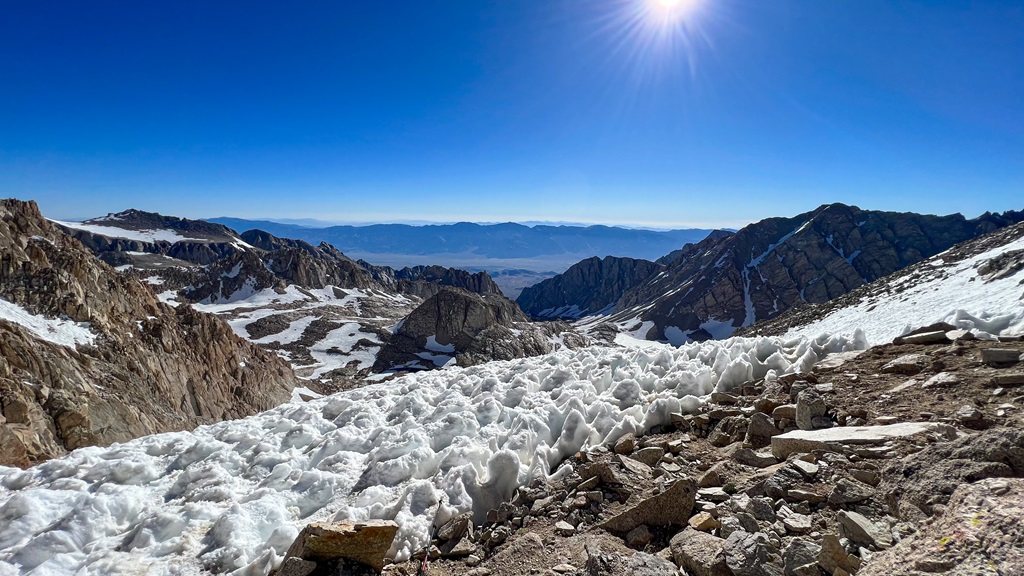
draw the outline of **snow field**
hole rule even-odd
[[[729,390],[751,379],[807,369],[825,353],[862,348],[864,339],[824,338],[816,339],[740,338],[675,347],[655,344],[631,348],[591,348],[526,359],[413,374],[306,403],[287,404],[257,416],[181,432],[151,436],[107,448],[84,448],[26,471],[0,467],[0,575],[18,570],[29,573],[136,574],[197,574],[204,569],[220,573],[264,574],[278,564],[302,525],[316,520],[394,519],[401,527],[389,555],[399,560],[407,558],[427,540],[434,506],[443,498],[439,521],[470,510],[478,519],[532,478],[564,475],[558,464],[584,447],[613,442],[627,432],[641,433],[669,421],[671,412],[696,412],[704,396],[715,390]]]
[[[0,298],[0,318],[24,328],[40,339],[56,344],[73,348],[79,344],[92,344],[96,338],[96,334],[92,332],[87,323],[77,323],[69,319],[48,318],[44,316],[33,314],[19,305]]]
[[[1024,237],[944,268],[941,254],[925,262],[937,268],[932,279],[922,281],[905,277],[894,280],[889,286],[896,288],[906,285],[905,290],[895,294],[879,293],[865,299],[858,305],[836,310],[818,321],[789,331],[786,338],[809,337],[819,334],[849,334],[855,329],[863,329],[871,345],[885,343],[916,328],[938,322],[946,322],[959,328],[969,330],[984,338],[994,335],[1014,336],[1024,333],[1024,271],[988,282],[979,276],[977,269],[982,263],[1003,253],[1016,250],[1024,250]]]

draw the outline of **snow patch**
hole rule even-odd
[[[97,335],[92,332],[88,323],[77,323],[69,319],[50,318],[32,313],[19,305],[0,298],[0,318],[22,327],[38,338],[52,343],[72,348],[79,344],[93,344]]]

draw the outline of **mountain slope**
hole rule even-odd
[[[779,335],[815,337],[821,333],[850,333],[859,328],[864,330],[870,342],[877,344],[888,342],[914,328],[939,321],[967,330],[975,329],[1006,336],[1024,336],[1024,222],[961,243],[940,254],[903,269],[826,303],[802,306],[769,321],[761,322],[740,331],[741,335]]]
[[[621,257],[607,256],[603,259],[595,257],[584,260],[572,266],[561,274],[524,289],[516,301],[526,313],[536,318],[577,318],[590,314],[596,314],[611,308],[626,291],[665,269],[663,265],[648,261]]]
[[[1023,213],[986,214],[970,221],[961,215],[938,216],[871,211],[833,203],[792,218],[771,218],[748,226],[731,236],[707,239],[683,251],[668,270],[626,292],[617,304],[613,314],[604,319],[649,339],[665,339],[677,344],[690,339],[725,338],[738,328],[777,316],[799,304],[827,302],[856,288],[951,247],[957,243],[1024,219]]]
[[[35,203],[4,199],[0,204],[0,404],[4,412],[0,424],[0,464],[26,465],[84,446],[109,444],[157,432],[187,429],[202,424],[246,416],[287,401],[297,380],[283,360],[234,335],[226,323],[185,306],[176,309],[161,303],[148,286],[134,278],[120,274],[94,257],[83,245],[43,218]]]

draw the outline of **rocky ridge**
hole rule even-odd
[[[841,204],[830,204],[792,218],[770,218],[748,226],[733,235],[711,237],[682,251],[667,270],[627,291],[618,301],[612,314],[583,323],[586,328],[604,322],[653,340],[667,340],[677,344],[684,341],[728,337],[738,328],[769,320],[805,303],[824,303],[957,244],[1024,219],[1024,212],[988,213],[970,221],[961,215],[939,216],[871,211]]]
[[[664,270],[666,266],[645,260],[607,256],[603,259],[595,257],[577,263],[561,274],[524,289],[516,301],[525,312],[533,317],[543,319],[564,318],[577,319],[582,316],[597,314],[609,311],[625,292]]]
[[[26,312],[12,320],[0,320],[0,464],[26,466],[83,446],[104,445],[158,432],[185,429],[226,419],[239,418],[274,407],[287,400],[297,382],[286,362],[235,335],[225,322],[187,307],[174,308],[160,302],[150,288],[133,277],[121,275],[95,257],[79,242],[42,217],[35,202],[0,201],[0,295],[7,306],[19,306]],[[63,330],[73,330],[84,337],[73,342],[54,340]]]

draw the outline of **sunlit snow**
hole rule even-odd
[[[413,374],[309,402],[287,404],[254,417],[199,428],[195,431],[155,435],[107,448],[84,448],[26,471],[0,467],[0,574],[11,573],[11,565],[36,573],[135,574],[197,574],[204,570],[262,575],[278,563],[301,527],[310,521],[329,519],[394,519],[401,527],[389,555],[405,560],[428,538],[429,515],[443,494],[441,520],[468,510],[481,517],[531,478],[560,474],[558,464],[585,446],[612,442],[627,432],[642,432],[669,421],[672,412],[695,412],[712,390],[726,390],[767,374],[807,370],[825,352],[862,348],[862,339],[734,339],[675,347],[650,343],[634,348],[591,348],[526,359]]]

